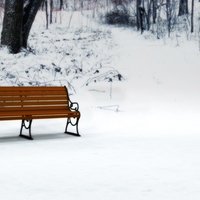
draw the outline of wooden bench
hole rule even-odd
[[[79,136],[78,124],[80,117],[79,106],[77,102],[71,102],[69,98],[68,92],[66,87],[62,86],[4,86],[0,86],[0,120],[22,120],[20,132],[20,136],[32,140],[31,129],[32,119],[40,119],[63,118],[67,118],[66,128],[65,129],[65,133],[77,136]],[[70,124],[76,130],[75,133],[67,131]],[[24,128],[28,130],[29,135],[22,134]]]

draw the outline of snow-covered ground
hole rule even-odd
[[[38,16],[30,37],[30,42],[36,50],[36,54],[23,53],[15,55],[8,55],[5,49],[1,49],[0,54],[1,59],[0,78],[1,85],[34,84],[64,84],[73,86],[70,90],[71,100],[79,102],[82,116],[80,122],[80,138],[63,134],[66,121],[62,119],[42,120],[34,120],[32,126],[33,141],[26,140],[18,137],[21,121],[11,121],[1,122],[0,147],[1,168],[0,175],[0,195],[3,200],[17,199],[40,200],[45,199],[52,200],[56,199],[83,200],[93,199],[102,200],[198,200],[200,196],[200,134],[199,120],[200,116],[200,55],[197,42],[182,42],[180,46],[176,46],[176,42],[168,42],[165,46],[162,40],[146,39],[138,33],[129,29],[100,26],[80,15],[73,15],[69,30],[69,22],[51,26],[47,32],[42,16]],[[61,67],[61,73],[70,69],[69,75],[57,74],[57,67]],[[74,36],[73,31],[82,29],[82,33]],[[77,73],[77,66],[83,66],[81,73]],[[67,55],[62,54],[65,49]],[[117,80],[122,75],[121,81]],[[54,34],[55,38],[51,38]]]

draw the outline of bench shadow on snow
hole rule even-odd
[[[33,140],[30,140],[22,138],[17,135],[18,136],[1,136],[0,139],[0,143],[4,143],[21,142],[32,142],[42,140],[40,141],[44,140],[48,140],[63,139],[61,140],[66,139],[70,139],[74,138],[75,139],[79,139],[76,137],[72,136],[62,133],[41,134],[36,133],[38,134],[33,135]]]

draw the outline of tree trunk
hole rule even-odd
[[[147,11],[146,16],[147,28],[148,32],[150,29],[151,22],[150,18],[151,20],[152,8],[152,0],[147,0]]]
[[[60,12],[63,8],[63,0],[60,0]]]
[[[48,2],[49,1],[45,0],[45,6],[46,20],[46,29],[48,29],[49,20],[48,7]]]
[[[35,19],[36,14],[40,7],[43,0],[29,0],[29,2],[25,8],[24,7],[23,24],[22,30],[23,46],[25,48],[27,48],[27,42],[30,31],[33,23]]]
[[[5,12],[3,22],[3,27],[1,35],[1,44],[7,46],[8,46],[9,49],[11,53],[18,53],[22,47],[27,48],[27,42],[30,31],[31,28],[38,10],[43,0],[6,0],[5,5]]]
[[[191,33],[195,32],[194,31],[194,0],[192,0],[191,14]]]
[[[84,4],[83,0],[81,0],[80,4],[81,10],[81,14],[83,14]]]
[[[179,7],[179,11],[178,16],[184,15],[189,13],[188,10],[188,0],[180,0]]]
[[[153,16],[152,14],[153,18],[153,24],[156,24],[157,10],[157,0],[152,0],[153,2],[152,1],[153,5]]]
[[[171,0],[167,0],[166,3],[166,8],[167,22],[168,36],[169,37],[170,37],[171,27]]]
[[[139,25],[141,24],[140,21],[140,13],[139,8],[141,5],[141,0],[136,0],[136,20],[137,28],[138,32],[141,26]]]
[[[21,48],[23,43],[22,36],[22,31],[23,11],[23,0],[19,0],[15,1],[11,0],[6,0],[5,5],[5,12],[3,22],[3,27],[1,35],[1,44],[4,45],[8,46],[10,52],[13,53],[17,53],[19,52]]]
[[[139,19],[140,23],[141,35],[143,33],[145,29],[144,28],[144,21],[145,11],[144,7],[140,7],[138,8],[139,12]]]
[[[50,24],[54,23],[53,22],[53,0],[50,0]]]

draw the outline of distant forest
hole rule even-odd
[[[27,48],[27,40],[32,24],[39,9],[46,12],[46,27],[48,28],[49,24],[57,22],[53,15],[54,12],[63,11],[67,11],[74,12],[79,11],[83,13],[90,12],[92,18],[97,19],[98,21],[109,25],[126,26],[133,28],[133,29],[142,33],[146,31],[157,37],[157,39],[168,37],[173,37],[178,38],[181,34],[185,34],[188,40],[194,38],[200,41],[200,18],[198,9],[199,5],[199,1],[189,0],[191,1],[185,0],[0,0],[1,12],[1,16],[4,16],[1,38],[1,44],[9,46],[11,52],[16,53],[20,51],[21,47]]]

